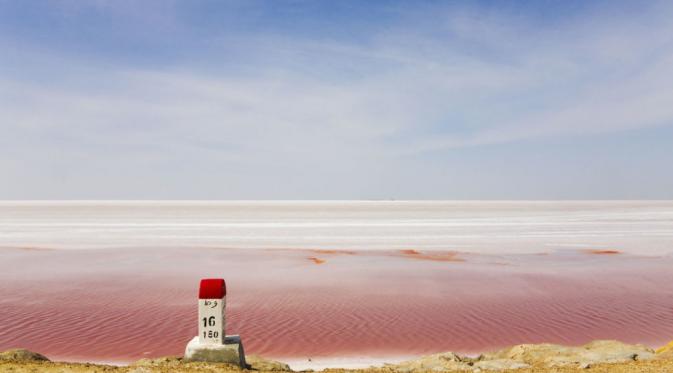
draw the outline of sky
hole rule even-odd
[[[666,1],[472,1],[345,1],[0,0],[0,199],[644,199],[673,199],[673,3]]]

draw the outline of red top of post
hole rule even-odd
[[[199,299],[222,299],[226,294],[226,285],[224,279],[202,279],[200,283],[199,294]]]

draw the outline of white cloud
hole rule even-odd
[[[408,35],[410,24],[372,36],[367,43],[330,42],[265,35],[237,35],[238,56],[250,64],[218,67],[218,61],[229,64],[224,45],[215,44],[200,57],[214,60],[207,71],[186,64],[160,69],[111,65],[74,56],[47,56],[45,69],[56,75],[49,79],[31,77],[30,70],[19,76],[0,74],[0,110],[3,152],[16,162],[29,165],[93,163],[131,169],[143,163],[160,168],[183,161],[204,162],[209,170],[222,166],[231,172],[245,173],[249,167],[265,170],[291,168],[306,177],[321,175],[321,166],[366,178],[377,167],[388,169],[401,159],[444,150],[533,139],[613,132],[673,124],[673,30],[670,9],[653,9],[633,19],[583,19],[564,24],[553,30],[540,30],[494,13],[482,18],[469,12],[448,15],[442,28],[420,27]],[[9,162],[13,173],[25,178],[26,172]],[[28,60],[34,52],[19,51]],[[68,71],[67,77],[58,77],[59,71]]]

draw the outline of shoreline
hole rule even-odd
[[[347,362],[337,358],[339,365],[330,364],[328,360],[318,361],[312,366],[291,365],[292,361],[275,361],[252,355],[248,356],[248,364],[245,370],[258,371],[293,372],[320,371],[338,372],[385,373],[456,372],[477,372],[488,371],[511,372],[572,372],[590,368],[592,372],[673,372],[673,341],[664,346],[652,348],[641,345],[631,345],[616,341],[602,341],[598,340],[581,346],[567,346],[548,344],[528,344],[511,346],[507,348],[473,357],[459,355],[447,352],[419,357],[409,360],[392,361],[388,359],[384,361],[375,360],[365,357],[352,358]],[[142,359],[127,365],[113,365],[94,362],[52,361],[43,355],[26,350],[14,349],[0,353],[0,371],[25,372],[35,371],[54,372],[117,372],[121,373],[182,372],[230,372],[243,371],[239,366],[221,363],[198,363],[184,362],[181,357],[167,357],[152,359]]]
[[[389,364],[397,364],[402,362],[420,358],[424,355],[404,355],[358,356],[350,355],[348,356],[321,356],[308,358],[290,357],[268,357],[268,360],[281,362],[288,365],[292,371],[304,371],[309,370],[320,371],[328,369],[363,369],[373,367],[379,368]],[[86,364],[90,364],[121,367],[128,367],[134,365],[138,360],[104,360],[62,356],[53,356],[50,360],[61,363]],[[163,357],[149,357],[140,360],[146,359],[151,360],[161,359]]]

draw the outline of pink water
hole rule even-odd
[[[0,350],[17,347],[38,351],[52,358],[124,362],[146,357],[182,354],[186,342],[196,334],[196,304],[198,280],[203,277],[224,277],[227,282],[228,333],[242,335],[247,352],[279,358],[418,355],[442,351],[478,352],[520,343],[549,342],[579,344],[595,339],[613,339],[657,345],[673,339],[673,257],[641,257],[611,252],[566,251],[542,255],[483,255],[415,250],[368,251],[193,249],[44,250],[35,248],[0,248]]]

